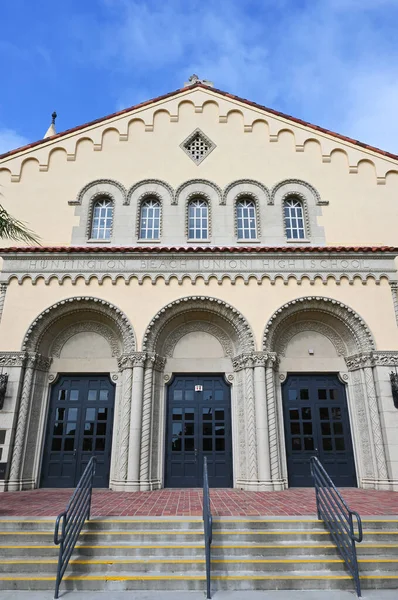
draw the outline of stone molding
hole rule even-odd
[[[145,332],[143,340],[143,350],[156,352],[160,335],[169,322],[179,315],[198,311],[218,316],[222,322],[227,322],[234,332],[236,344],[243,352],[248,351],[253,351],[255,348],[255,341],[253,333],[250,326],[243,315],[236,309],[222,300],[213,297],[203,296],[191,296],[181,298],[166,305],[157,313],[148,326]]]
[[[302,316],[309,311],[322,314],[327,314],[339,320],[345,327],[347,331],[347,346],[354,341],[357,348],[365,352],[370,351],[375,349],[375,344],[370,330],[359,314],[343,303],[331,298],[316,296],[307,296],[290,301],[279,308],[271,317],[266,325],[263,336],[263,348],[265,351],[270,350],[275,350],[278,343],[277,338],[277,333],[285,320],[298,312]]]
[[[127,353],[136,349],[135,333],[133,328],[125,314],[119,308],[104,300],[90,296],[78,296],[65,299],[58,302],[49,307],[45,310],[34,320],[25,334],[22,346],[22,350],[35,351],[39,347],[41,339],[49,328],[58,320],[69,314],[83,312],[89,312],[98,313],[107,317],[115,324],[115,328],[120,332],[124,352]]]
[[[18,352],[0,352],[0,368],[7,367],[22,367],[31,368],[45,372],[49,370],[52,362],[52,357],[47,357],[38,353]]]
[[[209,180],[203,179],[191,179],[184,182],[177,187],[175,191],[173,204],[178,204],[181,202],[197,197],[205,197],[209,202],[213,201],[219,204],[223,204],[223,194],[221,188],[215,183]]]
[[[369,367],[385,366],[388,367],[398,367],[398,352],[392,351],[372,351],[374,352],[362,353],[349,356],[345,358],[348,371],[353,371]]]
[[[319,333],[323,335],[329,339],[335,347],[336,351],[339,356],[347,356],[347,349],[343,340],[339,334],[331,327],[323,322],[308,319],[303,321],[299,321],[286,327],[286,330],[278,337],[275,349],[278,354],[285,357],[286,348],[293,337],[302,332],[307,331],[311,331]]]
[[[126,197],[126,188],[118,181],[110,179],[99,179],[91,181],[87,184],[81,189],[77,195],[76,199],[70,200],[68,202],[69,205],[82,205],[85,197],[91,189],[97,186],[101,188],[105,186],[112,186],[118,190],[122,196],[124,201]],[[109,195],[104,189],[103,191],[99,190],[95,195],[96,196]],[[93,196],[89,196],[91,202],[94,196]]]
[[[0,285],[16,278],[20,284],[28,277],[34,285],[41,277],[48,284],[54,277],[61,285],[64,280],[71,280],[74,284],[78,278],[83,278],[87,284],[94,277],[101,283],[108,276],[114,284],[118,278],[122,278],[127,282],[134,278],[141,284],[147,277],[154,283],[161,276],[168,284],[173,277],[181,283],[187,277],[193,282],[200,276],[206,282],[215,277],[221,284],[225,277],[232,281],[242,277],[246,284],[254,277],[260,283],[265,277],[273,284],[281,277],[286,284],[293,277],[299,284],[303,278],[308,279],[313,284],[319,277],[326,286],[330,276],[338,283],[344,278],[352,284],[357,277],[365,284],[370,276],[378,284],[382,278],[387,278],[391,285],[397,283],[397,274],[393,255],[360,253],[340,253],[334,257],[314,252],[306,254],[291,252],[248,253],[243,252],[226,254],[221,252],[208,253],[199,251],[194,253],[186,252],[155,254],[148,252],[133,253],[115,252],[111,254],[98,252],[83,254],[74,254],[73,250],[65,254],[47,253],[39,254],[4,254],[3,259],[3,267],[0,277]]]
[[[157,179],[145,179],[137,182],[131,186],[127,193],[124,203],[126,205],[137,203],[138,207],[144,198],[151,196],[155,196],[162,201],[166,200],[167,197],[170,204],[174,204],[174,190],[167,182]]]
[[[219,326],[212,323],[201,321],[190,321],[179,326],[171,332],[164,342],[162,352],[167,357],[172,357],[177,344],[186,334],[198,331],[208,333],[216,338],[222,346],[225,356],[232,357],[234,352],[232,343],[228,335]]]
[[[269,204],[273,205],[275,202],[276,196],[279,190],[284,187],[288,185],[293,186],[297,188],[304,187],[307,191],[313,197],[315,205],[327,205],[330,203],[326,200],[322,200],[320,195],[317,189],[307,182],[303,180],[295,179],[287,179],[279,182],[273,186],[271,191]],[[296,192],[290,192],[290,195],[294,195],[298,194],[299,190]],[[306,198],[308,197],[304,194],[301,194]]]
[[[241,179],[232,182],[225,186],[222,195],[222,200],[220,204],[226,205],[229,200],[236,200],[237,196],[251,196],[257,199],[259,203],[270,204],[270,191],[265,185],[258,181],[250,179]]]
[[[68,340],[79,333],[89,332],[93,332],[98,334],[105,338],[109,344],[112,352],[112,356],[120,356],[120,346],[116,335],[109,327],[102,323],[91,321],[83,321],[78,323],[73,324],[61,331],[54,341],[51,347],[51,355],[56,358],[59,358],[63,347]]]

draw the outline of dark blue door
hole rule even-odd
[[[166,442],[166,487],[201,487],[203,483],[203,458],[207,457],[210,487],[232,487],[232,446],[230,389],[222,376],[196,376],[175,376],[168,389],[167,429]]]
[[[97,459],[96,472],[94,480],[94,487],[109,487],[109,479],[114,403],[114,386],[107,376],[65,376],[60,377],[52,388],[42,470],[41,487],[75,487],[79,480],[91,456],[95,455]]]
[[[353,487],[357,484],[348,411],[344,385],[339,381],[336,375],[289,375],[283,386],[284,417],[289,485],[293,487],[307,487],[313,485],[309,461],[311,456],[316,455],[320,460],[336,485],[342,487]]]

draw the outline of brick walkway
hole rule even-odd
[[[201,516],[202,506],[202,489],[164,489],[159,491],[134,493],[114,492],[107,490],[93,490],[92,516]],[[316,515],[314,490],[309,488],[295,488],[280,492],[249,492],[233,489],[210,489],[213,514],[221,516],[257,516]],[[72,490],[62,489],[42,489],[33,491],[0,493],[0,517],[23,516],[53,516],[63,511],[70,497]],[[344,497],[352,509],[357,511],[362,515],[374,516],[379,515],[398,515],[398,492],[392,492],[353,489],[343,489]]]

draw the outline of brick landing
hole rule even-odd
[[[93,490],[92,516],[200,516],[202,509],[202,489],[164,489],[159,491],[130,493],[99,490]],[[255,516],[316,515],[315,492],[310,488],[294,488],[281,492],[248,492],[235,489],[210,489],[213,515],[221,516]],[[54,516],[64,510],[72,492],[68,489],[41,489],[32,491],[0,493],[0,517],[25,516]],[[342,492],[347,503],[362,516],[391,515],[398,515],[398,492],[393,492],[353,489],[345,488]]]

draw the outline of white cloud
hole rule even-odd
[[[27,139],[15,131],[11,129],[0,129],[0,155],[14,149],[25,145],[29,143]]]
[[[111,73],[115,80],[114,93],[116,106],[132,104],[180,87],[193,72],[214,82],[217,87],[385,149],[398,152],[398,121],[395,108],[397,99],[396,66],[398,59],[395,24],[398,20],[398,0],[300,0],[248,0],[244,3],[239,0],[170,0],[161,3],[156,0],[101,0],[107,18],[81,28],[80,41],[84,46],[81,56]]]

